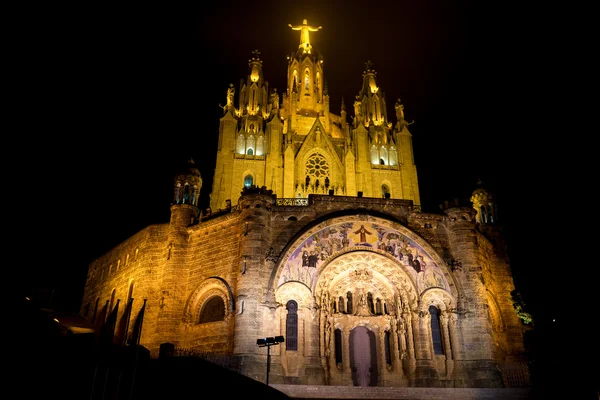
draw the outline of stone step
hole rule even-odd
[[[336,386],[314,385],[269,384],[274,388],[294,399],[326,399],[330,400],[347,399],[367,399],[371,400],[384,399],[421,400],[482,400],[491,399],[522,400],[531,399],[531,388],[448,388],[382,387]]]

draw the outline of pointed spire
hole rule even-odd
[[[377,73],[374,68],[374,64],[368,59],[365,63],[365,70],[363,73],[363,83],[362,94],[368,95],[378,93],[379,89],[376,84],[376,77]]]

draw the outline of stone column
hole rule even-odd
[[[401,316],[397,321],[395,317],[392,321],[392,323],[395,329],[391,329],[392,339],[394,344],[393,351],[393,368],[396,373],[400,378],[404,377],[402,365],[402,360],[405,344],[405,338],[404,327],[401,327],[400,324]]]
[[[438,375],[434,363],[430,327],[430,314],[426,311],[421,311],[416,315],[417,321],[413,324],[415,341],[415,347],[416,365],[414,382],[416,387],[425,387],[436,386],[439,384]]]
[[[342,347],[343,355],[342,380],[342,385],[353,385],[352,377],[352,373],[350,361],[350,332],[345,325],[342,330]]]
[[[440,316],[441,328],[444,343],[445,355],[447,359],[452,360],[453,358],[452,351],[452,347],[450,342],[449,331],[449,320],[448,311],[443,311]]]
[[[407,307],[403,311],[403,317],[406,322],[405,325],[405,329],[408,336],[406,344],[407,348],[407,357],[404,363],[402,364],[406,364],[407,371],[406,371],[409,378],[414,379],[416,366],[414,337],[413,334],[414,328],[413,326],[412,313]]]
[[[386,359],[385,354],[385,342],[386,340],[385,335],[386,331],[380,327],[376,333],[375,331],[376,344],[378,379],[377,386],[385,386],[385,382],[389,381],[388,375]]]
[[[462,346],[460,343],[460,333],[458,327],[458,319],[456,313],[450,313],[448,317],[448,327],[450,340],[453,351],[453,359],[457,360],[463,358],[461,351]]]

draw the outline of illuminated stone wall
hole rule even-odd
[[[271,348],[272,362],[270,382],[281,383],[355,385],[349,343],[353,329],[365,326],[375,340],[375,367],[378,386],[417,386],[494,387],[502,384],[498,364],[523,358],[523,328],[510,305],[510,292],[514,287],[502,242],[498,240],[498,230],[478,229],[472,207],[448,207],[443,214],[424,214],[413,211],[411,202],[391,199],[330,196],[313,196],[307,206],[275,206],[275,196],[266,189],[255,189],[240,197],[240,206],[187,226],[189,208],[172,205],[171,223],[149,226],[92,263],[81,309],[91,318],[96,298],[100,306],[119,298],[124,305],[132,284],[134,301],[130,333],[143,299],[147,299],[141,342],[156,358],[161,343],[172,342],[179,348],[227,355],[242,360],[243,374],[264,381],[266,349],[257,347],[256,338],[286,334],[287,302],[292,300],[298,303],[298,349],[291,351],[284,344]],[[434,354],[431,339],[429,305],[439,308],[444,354]],[[205,304],[216,297],[222,298],[225,313],[219,321],[201,322],[200,315]],[[342,332],[343,363],[336,364],[333,333],[336,328]],[[337,301],[351,291],[354,295],[354,310],[349,311]],[[313,264],[303,264],[303,249],[319,255]],[[361,302],[371,292],[381,312]],[[382,342],[392,338],[387,359]],[[421,262],[413,265],[412,256]]]

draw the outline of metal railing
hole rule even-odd
[[[531,386],[529,367],[527,362],[504,362],[499,366],[502,374],[504,386],[508,388],[525,388]]]
[[[188,348],[175,347],[175,355],[185,357],[194,357],[203,359],[224,368],[228,369],[237,373],[241,373],[241,361],[239,357],[231,355],[226,354],[222,354],[210,353]]]
[[[276,205],[279,206],[308,206],[309,204],[308,198],[282,198],[280,199],[276,199]]]

